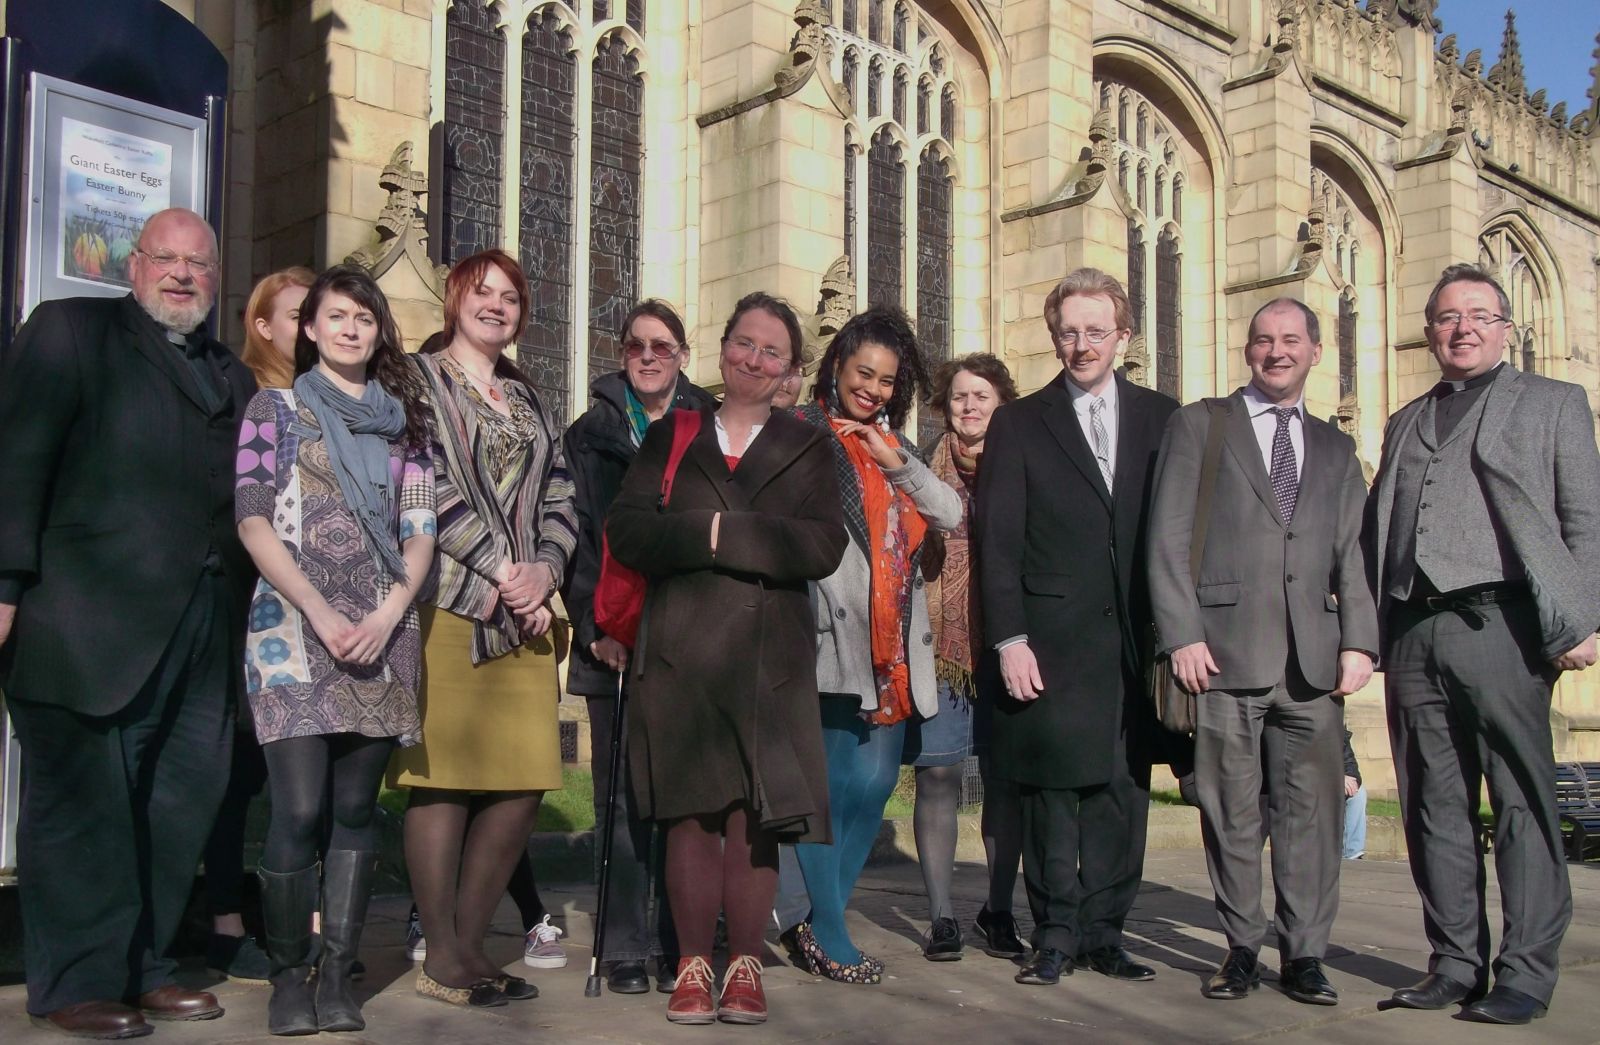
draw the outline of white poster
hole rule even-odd
[[[60,276],[118,286],[128,286],[127,262],[144,222],[153,214],[169,207],[172,193],[173,156],[170,144],[122,131],[101,127],[66,116],[61,123]]]

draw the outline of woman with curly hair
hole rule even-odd
[[[804,844],[795,847],[811,903],[811,917],[796,928],[796,940],[814,973],[845,982],[878,983],[883,964],[854,947],[845,925],[844,910],[874,841],[901,763],[907,722],[916,714],[929,719],[939,711],[927,598],[919,567],[929,531],[950,531],[962,521],[962,503],[955,490],[939,481],[899,432],[916,397],[927,389],[926,365],[910,325],[901,310],[879,306],[853,317],[840,329],[820,362],[814,400],[798,410],[800,417],[827,433],[841,490],[844,522],[851,539],[839,568],[817,585],[818,673],[833,845]]]
[[[414,599],[432,565],[436,527],[433,465],[428,451],[428,426],[415,368],[406,360],[387,300],[365,270],[340,265],[321,275],[306,295],[296,347],[296,378],[292,389],[263,389],[250,401],[240,433],[235,501],[240,538],[262,575],[250,607],[245,655],[246,692],[268,770],[272,812],[259,869],[273,993],[267,1018],[273,1034],[304,1034],[365,1028],[346,976],[359,942],[377,860],[375,805],[384,769],[394,745],[415,743],[420,727],[417,700],[422,648]],[[314,990],[310,980],[311,915],[321,892],[323,945]]]

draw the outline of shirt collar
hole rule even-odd
[[[1063,379],[1075,410],[1085,414],[1089,411],[1093,394],[1079,387],[1069,379]],[[1114,375],[1099,397],[1107,407],[1115,410],[1118,404],[1118,383]]]
[[[1252,384],[1247,384],[1244,388],[1242,394],[1250,416],[1254,418],[1270,410],[1276,409],[1284,404],[1271,403],[1256,390]],[[1303,423],[1306,415],[1303,391],[1301,396],[1294,404],[1288,404],[1288,407],[1294,409]]]
[[[1494,380],[1500,371],[1506,364],[1502,361],[1489,371],[1463,381],[1457,381],[1442,379],[1436,387],[1437,393],[1441,397],[1452,392],[1481,388]]]

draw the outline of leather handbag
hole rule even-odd
[[[600,631],[632,650],[636,644],[638,628],[642,617],[647,581],[643,574],[617,561],[610,552],[608,539],[603,536],[601,571],[594,598],[595,622]],[[701,428],[701,414],[693,409],[680,409],[672,412],[673,438],[661,485],[657,511],[664,511],[669,503],[674,476],[684,455]]]
[[[1197,585],[1210,521],[1211,507],[1220,461],[1224,425],[1216,418],[1219,410],[1225,419],[1231,411],[1225,400],[1207,399],[1208,428],[1198,485],[1189,559],[1191,583]],[[1196,697],[1182,687],[1172,670],[1170,656],[1158,656],[1153,662],[1149,677],[1150,695],[1157,717],[1164,728],[1175,733],[1192,734],[1196,727]]]

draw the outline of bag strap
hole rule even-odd
[[[1225,421],[1219,422],[1217,415],[1219,408],[1224,419],[1231,415],[1231,408],[1225,399],[1207,398],[1208,428],[1198,487],[1190,550],[1190,568],[1191,582],[1197,585],[1210,521],[1210,510],[1219,469]]]
[[[692,409],[677,409],[672,412],[673,422],[673,439],[662,481],[657,510],[663,512],[669,503],[675,474],[690,445],[699,432],[702,421],[700,411]]]

